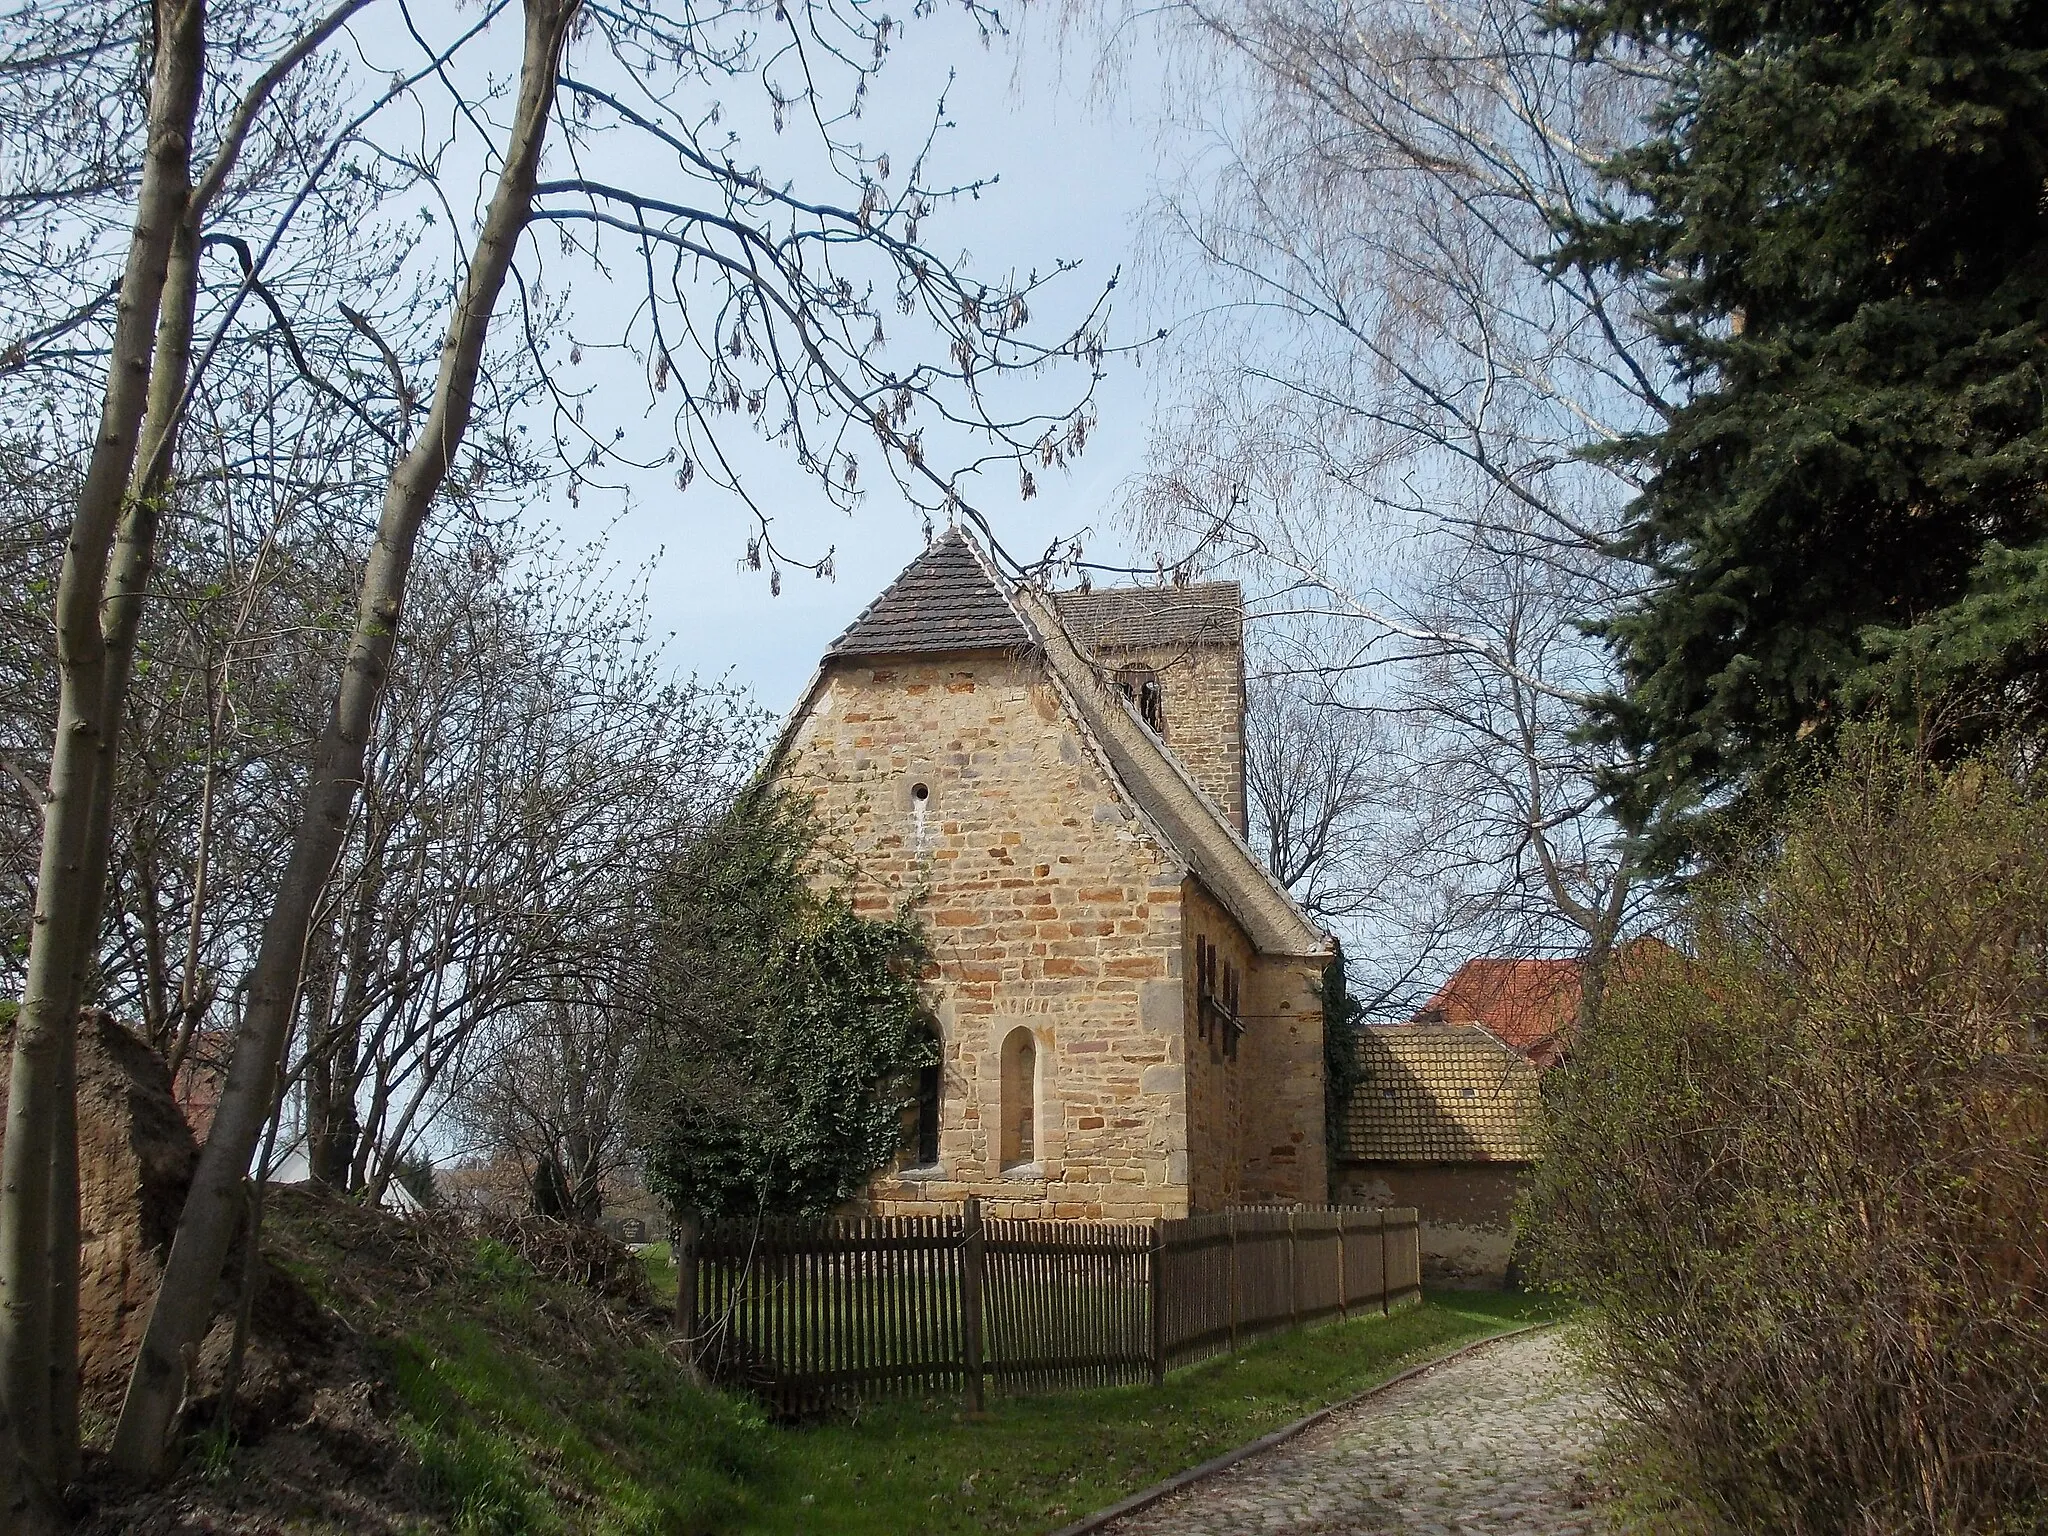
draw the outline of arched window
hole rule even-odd
[[[1004,1041],[1001,1053],[1000,1164],[1007,1169],[1036,1161],[1036,1042],[1030,1030],[1021,1026],[1011,1031]]]
[[[1163,713],[1163,695],[1154,669],[1142,663],[1129,663],[1119,668],[1115,678],[1117,686],[1133,704],[1146,724],[1163,739],[1165,732]]]

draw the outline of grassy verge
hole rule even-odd
[[[564,1329],[579,1304],[486,1243],[462,1284],[438,1289],[434,1306],[413,1316],[392,1361],[405,1434],[422,1461],[429,1487],[457,1530],[479,1532],[644,1532],[827,1536],[1043,1532],[1466,1341],[1555,1314],[1536,1298],[1443,1293],[1396,1314],[1314,1329],[1175,1372],[1164,1387],[1111,1388],[1053,1396],[996,1398],[986,1419],[966,1423],[951,1399],[879,1403],[841,1421],[803,1428],[775,1427],[744,1401],[692,1390],[658,1348],[581,1325]]]
[[[1556,1314],[1533,1298],[1446,1294],[1386,1318],[1372,1317],[1277,1339],[1173,1373],[1163,1388],[1133,1387],[993,1400],[986,1421],[965,1423],[952,1404],[891,1403],[869,1409],[856,1420],[781,1433],[777,1454],[784,1479],[741,1528],[749,1532],[863,1536],[897,1533],[1043,1532],[1217,1455],[1463,1342]]]

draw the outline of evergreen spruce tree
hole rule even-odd
[[[1595,728],[1637,749],[1643,768],[1617,789],[1623,816],[1676,857],[1698,846],[1718,812],[1773,797],[1804,746],[1824,743],[1845,715],[1871,703],[1913,714],[1931,699],[1988,704],[2002,724],[2048,722],[2048,420],[2043,420],[2048,310],[2048,7],[2037,0],[1791,0],[1560,4],[1552,15],[1586,50],[1646,45],[1679,65],[1648,140],[1609,167],[1622,196],[1607,217],[1566,227],[1566,261],[1645,275],[1655,291],[1663,336],[1696,390],[1660,429],[1614,446],[1648,472],[1627,548],[1657,571],[1648,595],[1607,624],[1626,685]]]

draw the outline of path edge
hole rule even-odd
[[[1050,1536],[1085,1536],[1178,1492],[1210,1478],[1250,1458],[1282,1444],[1336,1414],[1359,1405],[1426,1372],[1502,1342],[1559,1325],[1558,1319],[1523,1326],[1468,1342],[1458,1348],[1408,1368],[1360,1392],[1290,1422],[1253,1441],[1183,1471],[1052,1532]]]

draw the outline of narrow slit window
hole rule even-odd
[[[1205,939],[1197,938],[1197,1010],[1198,1034],[1209,1041],[1212,1060],[1236,1060],[1239,1040],[1245,1028],[1239,1006],[1239,974],[1234,962],[1219,961],[1215,946]]]
[[[1036,1161],[1036,1043],[1029,1028],[1019,1026],[1006,1037],[1001,1054],[1001,1165],[1007,1169]]]
[[[907,1091],[903,1100],[901,1154],[904,1164],[914,1168],[929,1168],[938,1164],[943,1090],[943,1046],[937,1028],[928,1024],[922,1032],[934,1059],[916,1068],[899,1085]]]
[[[936,1063],[919,1068],[918,1075],[914,1155],[919,1166],[932,1166],[938,1163],[941,1098],[941,1067]]]

